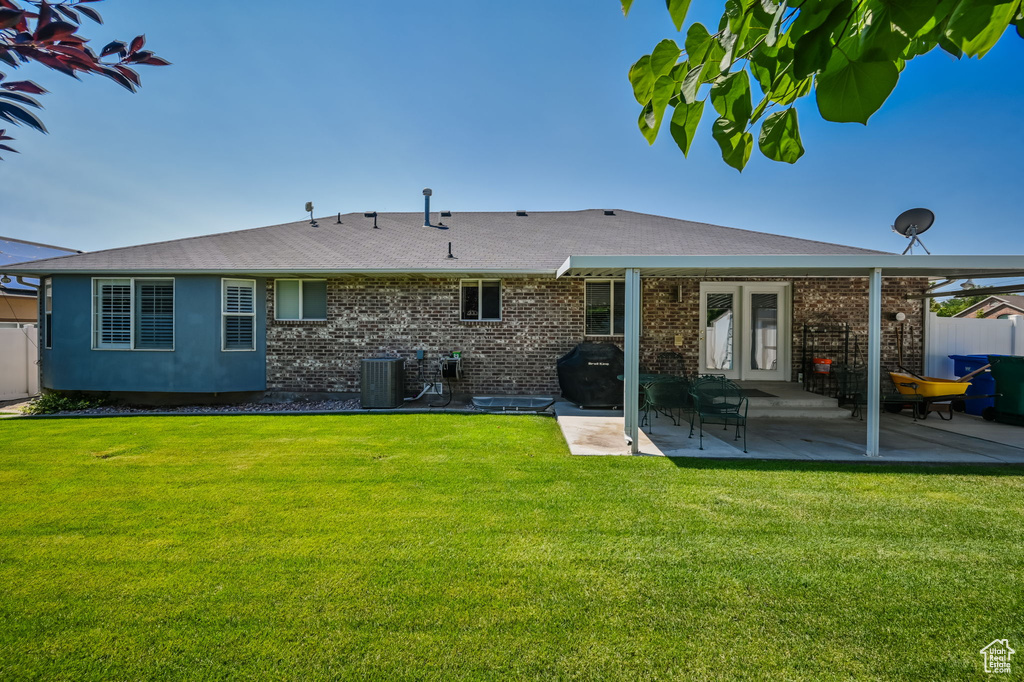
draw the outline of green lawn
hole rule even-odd
[[[942,468],[570,457],[553,420],[531,417],[403,415],[399,416],[155,417],[0,422],[0,679],[78,680],[527,678],[532,679],[984,679],[978,649],[998,637],[1024,652],[1024,468]]]

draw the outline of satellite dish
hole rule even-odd
[[[924,208],[914,208],[903,212],[896,218],[891,230],[909,239],[910,243],[902,254],[913,253],[913,247],[916,242],[929,255],[931,255],[918,236],[928,230],[933,224],[935,217],[931,210]]]

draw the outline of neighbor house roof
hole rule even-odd
[[[1024,296],[1020,295],[1002,294],[998,295],[991,295],[980,301],[957,313],[954,317],[972,317],[979,309],[984,308],[999,306],[1008,306],[1024,313]],[[995,303],[995,306],[990,305]]]
[[[626,211],[585,210],[553,212],[470,212],[441,217],[433,212],[430,227],[424,226],[423,213],[379,213],[375,221],[359,213],[342,214],[340,225],[335,216],[317,218],[318,228],[306,221],[87,253],[4,268],[6,272],[57,273],[236,273],[259,274],[370,272],[514,272],[554,274],[567,257],[574,254],[607,255],[869,255],[883,252]]]
[[[82,252],[71,249],[6,237],[0,236],[0,271],[5,270],[5,266],[10,264],[64,256],[70,254],[77,254]],[[28,295],[35,296],[35,289],[22,286],[13,282],[0,288],[0,292],[4,295]]]

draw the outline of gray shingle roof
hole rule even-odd
[[[433,212],[431,224],[444,223],[448,229],[423,226],[423,213],[380,213],[377,220],[380,229],[373,229],[373,220],[360,213],[343,214],[338,225],[335,216],[320,218],[316,229],[306,221],[94,252],[39,261],[4,270],[45,274],[52,272],[223,272],[248,273],[400,271],[409,272],[438,271],[442,272],[513,271],[554,272],[569,255],[826,255],[882,253],[858,248],[625,211],[583,210],[555,212],[531,212],[519,218],[514,211],[458,213],[442,218]],[[449,241],[455,258],[447,258]]]

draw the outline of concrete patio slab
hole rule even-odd
[[[734,430],[713,426],[705,427],[704,450],[699,449],[698,435],[689,438],[689,424],[673,425],[669,418],[661,416],[654,419],[653,427],[645,426],[641,432],[640,455],[655,456],[729,459],[777,459],[802,461],[939,463],[948,464],[1024,464],[1024,428],[1015,443],[994,442],[949,429],[932,428],[930,422],[915,422],[907,415],[886,415],[881,418],[881,457],[865,457],[865,423],[857,419],[824,419],[754,418],[748,422],[748,453],[743,452],[742,441],[733,440]],[[629,455],[623,432],[624,425],[621,411],[582,410],[566,403],[556,403],[555,408],[558,421],[572,454],[585,455]],[[949,425],[955,427],[957,418]]]

